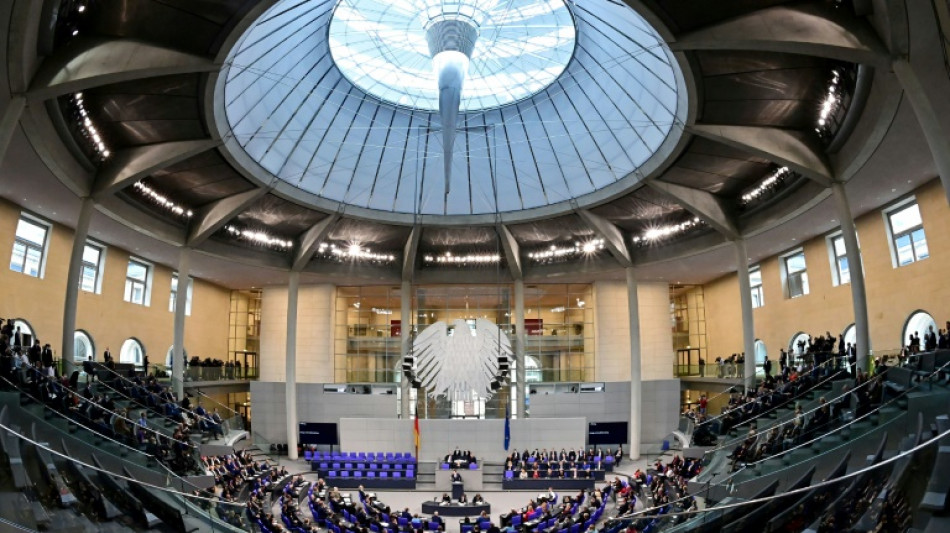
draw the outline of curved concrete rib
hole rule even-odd
[[[98,199],[115,192],[157,171],[211,149],[220,144],[220,141],[208,139],[180,141],[161,143],[130,148],[116,152],[106,165],[100,170],[95,182],[92,193],[93,197]]]
[[[864,20],[837,13],[815,3],[810,3],[791,7],[780,6],[760,10],[683,35],[670,45],[673,50],[748,50],[811,55],[880,66],[889,66],[889,52],[874,30]]]
[[[693,134],[737,148],[741,149],[783,165],[827,187],[833,180],[833,173],[823,153],[808,141],[798,132],[770,127],[697,124],[687,129]]]
[[[108,40],[96,39],[77,39],[74,45],[64,48],[45,60],[31,83],[27,96],[31,100],[44,100],[98,86],[137,79],[176,74],[215,71],[220,67],[209,59],[146,43],[127,39]]]
[[[737,227],[721,199],[706,191],[671,183],[654,180],[649,180],[646,185],[673,199],[692,213],[706,221],[710,226],[722,234],[728,239],[734,240],[740,237]]]

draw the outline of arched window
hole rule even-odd
[[[928,312],[921,310],[916,310],[908,318],[903,329],[901,343],[900,345],[906,347],[911,345],[910,336],[916,334],[920,339],[920,350],[924,350],[924,337],[932,328],[935,333],[937,329],[935,320]]]
[[[173,362],[174,350],[174,345],[169,347],[166,355],[165,364],[166,368],[171,368]],[[188,358],[188,354],[187,349],[183,347],[183,351],[186,360]]]
[[[761,339],[756,339],[754,345],[754,350],[756,370],[756,376],[764,377],[765,374],[763,366],[767,356],[767,351],[765,343]]]
[[[806,353],[808,348],[808,343],[811,337],[806,333],[802,332],[798,332],[791,338],[788,349],[789,353],[797,357],[800,357]],[[800,345],[800,342],[805,343]]]
[[[74,333],[74,354],[73,361],[78,362],[84,361],[91,357],[95,361],[95,353],[94,344],[88,333],[83,330],[76,330]]]
[[[853,347],[856,343],[856,327],[853,323],[844,329],[842,334],[844,339],[845,346],[846,350],[849,343]]]
[[[36,338],[36,334],[29,322],[21,318],[16,318],[13,322],[14,331],[18,328],[20,329],[21,345],[24,350],[28,347],[33,345]],[[10,339],[11,343],[15,340],[14,339]]]
[[[119,363],[135,364],[137,366],[142,366],[145,351],[144,347],[138,339],[130,338],[125,340],[120,350]]]

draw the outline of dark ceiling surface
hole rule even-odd
[[[778,128],[809,140],[833,70],[847,63],[806,54],[734,50],[699,50],[682,53],[695,75],[697,101],[692,101],[697,123]],[[83,89],[87,109],[111,151],[177,141],[207,139],[212,136],[205,122],[208,75],[204,73],[163,74]],[[257,0],[99,0],[80,25],[84,37],[103,39],[130,39],[212,59],[233,29]],[[709,138],[687,135],[683,148],[655,180],[708,193],[729,212],[740,219],[739,197],[781,166],[769,159]],[[197,211],[232,196],[260,187],[243,176],[217,148],[163,166],[145,176],[143,183],[187,208]],[[639,185],[588,210],[615,228],[627,243],[648,229],[696,218],[686,204],[649,186]],[[920,136],[911,109],[902,104],[882,146],[918,156],[912,170],[883,155],[879,166],[861,170],[871,176],[881,176],[885,170],[905,173],[907,182],[849,187],[854,190],[856,213],[871,209],[934,174],[925,147],[911,144]],[[723,274],[735,256],[707,236],[711,229],[702,227],[655,245],[678,250],[669,257],[639,265],[645,276],[674,282],[701,282]],[[209,252],[198,263],[207,278],[236,289],[261,284],[288,263],[294,250],[267,249],[240,239]],[[223,221],[293,241],[331,214],[298,198],[279,196],[270,190]],[[752,0],[705,2],[690,0],[645,0],[675,37],[775,5],[797,5],[803,2]],[[380,253],[402,254],[413,228],[343,214],[324,233],[326,243],[359,244]],[[506,226],[520,247],[522,257],[538,249],[604,236],[601,228],[592,227],[577,213]],[[497,226],[426,226],[423,220],[418,253],[503,253]],[[776,243],[791,243],[780,235],[825,232],[834,219],[823,215],[804,225],[799,206],[765,205],[785,223],[764,232],[769,242],[750,241],[750,254],[776,253]],[[146,200],[130,184],[114,198],[148,213],[160,225],[188,226],[190,222]],[[99,214],[93,226],[132,251],[136,229],[123,226],[113,212],[109,218]],[[215,256],[222,249],[254,248],[256,256],[273,258],[229,271],[231,262]],[[615,275],[616,264],[601,260],[578,267],[577,280]],[[34,149],[6,158],[3,168],[30,168],[39,173]],[[0,186],[1,195],[20,204],[33,201],[20,184]],[[575,275],[569,262],[559,269],[545,266],[544,276],[562,272]],[[65,213],[69,191],[62,192],[56,213]],[[393,280],[399,280],[400,261],[388,267]],[[844,10],[835,11],[834,17],[857,16]],[[827,201],[819,201],[814,209],[828,211]],[[379,280],[380,266],[375,264],[371,277]],[[157,260],[169,260],[168,249],[163,249]],[[320,272],[308,272],[309,279],[320,279]],[[359,268],[346,274],[358,280]]]

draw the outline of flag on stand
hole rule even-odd
[[[415,454],[418,459],[418,455],[419,457],[420,436],[419,420],[417,415],[414,421],[414,434]]]
[[[510,437],[510,406],[506,406],[506,414],[504,430],[504,448],[506,451],[509,449]]]

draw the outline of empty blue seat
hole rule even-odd
[[[477,463],[470,463],[469,468],[471,470],[477,470],[478,468],[478,467]]]
[[[376,477],[376,472],[374,471],[368,471],[366,477],[375,479]]]
[[[353,464],[351,463],[345,463],[343,467],[349,470],[352,470],[353,468]]]
[[[353,477],[356,478],[361,478],[363,477],[363,473],[360,471],[358,470],[353,472]]]
[[[397,525],[401,528],[407,526],[408,526],[409,522],[408,518],[402,517],[398,517],[397,520]]]
[[[337,478],[337,472],[332,470],[328,472],[328,477],[331,478]]]
[[[322,462],[319,464],[319,468],[324,470],[329,468],[329,464],[326,462]]]
[[[391,465],[388,463],[383,463],[381,466],[382,469],[385,470],[389,470]]]
[[[414,478],[414,472],[410,470],[406,472],[406,478]]]
[[[337,462],[333,462],[335,463],[332,463],[332,468],[336,469],[340,469],[341,467],[341,463]]]
[[[428,524],[428,529],[431,531],[438,531],[440,527],[439,523],[435,521],[430,521]]]
[[[380,478],[388,478],[389,476],[388,472],[384,471],[381,471],[380,474]]]
[[[393,473],[393,478],[400,478],[402,477],[402,473],[398,471],[397,471]]]
[[[514,478],[514,472],[511,470],[507,470],[504,475],[505,479],[506,479],[510,480]]]
[[[398,470],[402,470],[403,469],[403,465],[401,464],[395,464],[394,467],[394,469]]]
[[[304,458],[306,461],[310,461],[313,459],[313,455],[311,451],[308,449],[304,451]]]
[[[470,524],[462,524],[461,527],[461,533],[471,533],[474,529],[474,525]]]
[[[441,465],[441,469],[444,470],[448,470],[450,467],[449,463],[442,463]]]
[[[349,478],[349,471],[344,470],[340,472],[340,477],[343,478]]]

